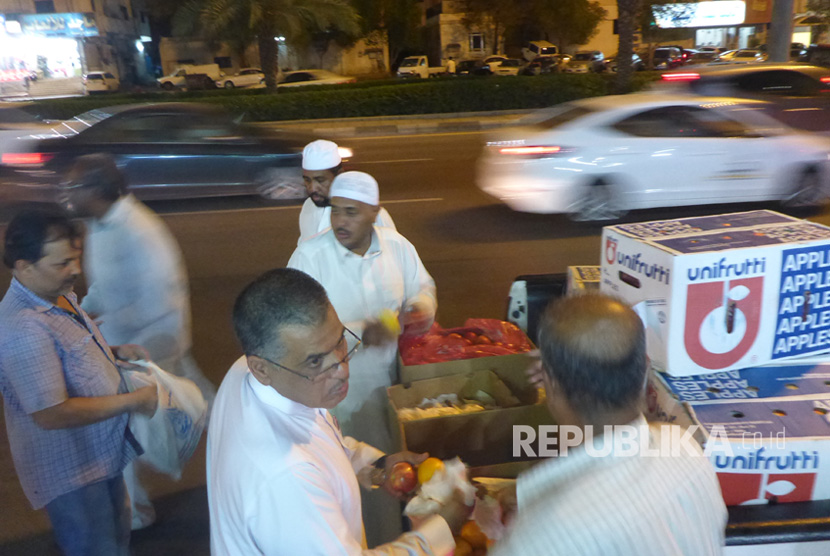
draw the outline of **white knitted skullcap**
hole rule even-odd
[[[302,168],[305,170],[314,171],[328,170],[336,167],[341,164],[341,157],[338,151],[338,145],[333,142],[325,140],[315,140],[304,147],[303,152]]]
[[[374,206],[379,206],[379,187],[377,181],[370,175],[364,172],[354,171],[348,171],[340,174],[333,180],[330,191],[330,197],[339,197],[359,201]]]

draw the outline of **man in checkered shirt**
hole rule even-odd
[[[130,513],[121,469],[142,450],[126,427],[131,412],[153,415],[157,406],[156,387],[147,387],[128,393],[119,371],[119,360],[147,358],[144,349],[136,345],[108,346],[90,317],[81,309],[72,290],[80,272],[81,238],[70,221],[58,210],[23,211],[10,222],[5,236],[4,262],[12,271],[13,279],[0,305],[0,391],[3,395],[8,436],[13,460],[22,488],[34,509],[45,507],[53,527],[57,543],[66,555],[129,555]]]

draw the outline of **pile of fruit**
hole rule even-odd
[[[467,319],[463,327],[446,329],[441,328],[436,322],[427,333],[421,336],[402,336],[399,341],[400,355],[406,366],[502,355],[508,355],[530,351],[533,347],[526,335],[515,324],[495,319]]]
[[[462,527],[459,536],[455,538],[456,546],[453,556],[483,556],[487,554],[487,548],[494,543],[484,534],[479,526],[476,522],[471,520],[465,523]]]

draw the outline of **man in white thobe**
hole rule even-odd
[[[343,171],[342,160],[338,145],[332,141],[318,140],[308,144],[304,149],[302,162],[303,178],[308,197],[302,206],[299,219],[300,231],[299,243],[330,227],[330,188],[335,177]],[[385,208],[379,208],[375,224],[379,226],[395,229],[394,222]]]
[[[350,382],[350,361],[359,345],[334,311],[321,285],[304,273],[291,269],[274,269],[247,286],[236,300],[233,313],[234,329],[246,355],[238,360],[225,376],[216,399],[208,433],[207,476],[212,556],[261,554],[271,556],[389,555],[396,556],[446,555],[455,547],[451,532],[458,530],[469,513],[458,494],[439,512],[392,542],[367,551],[361,518],[361,503],[358,485],[383,485],[374,468],[390,470],[396,461],[421,462],[426,456],[403,452],[386,456],[375,448],[343,435],[329,411],[346,397]]]
[[[159,367],[195,382],[209,404],[215,395],[216,388],[202,373],[191,354],[191,319],[188,281],[179,246],[162,220],[132,195],[126,193],[126,183],[111,158],[105,155],[88,155],[78,159],[70,172],[65,192],[71,209],[80,216],[90,217],[84,248],[84,270],[89,283],[88,291],[80,306],[98,321],[103,336],[111,345],[136,344],[144,346]],[[138,481],[132,464],[125,471],[125,479],[133,506],[133,529],[145,527],[155,521],[155,513],[148,496]]]
[[[379,191],[377,183],[371,176],[362,172],[345,172],[336,177],[331,188],[332,228],[299,245],[287,265],[308,273],[323,285],[340,319],[362,339],[366,347],[357,354],[351,363],[352,375],[348,397],[333,411],[346,434],[388,451],[393,450],[388,417],[386,389],[396,381],[397,331],[390,331],[379,319],[385,310],[396,314],[408,333],[423,333],[432,325],[437,307],[435,285],[411,243],[394,230],[373,225],[379,208]],[[383,500],[377,500],[385,509],[375,509],[374,501],[364,496],[365,516],[370,544],[390,538],[399,527],[390,520],[379,520],[378,513],[387,515],[393,511]]]

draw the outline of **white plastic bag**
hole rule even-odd
[[[184,465],[192,455],[199,441],[206,424],[208,406],[197,386],[190,380],[178,377],[163,370],[153,363],[145,361],[130,362],[145,367],[147,372],[126,370],[122,372],[131,391],[149,385],[155,385],[158,390],[158,408],[152,417],[134,413],[130,417],[129,425],[131,432],[145,451],[139,458],[158,471],[179,479]]]

